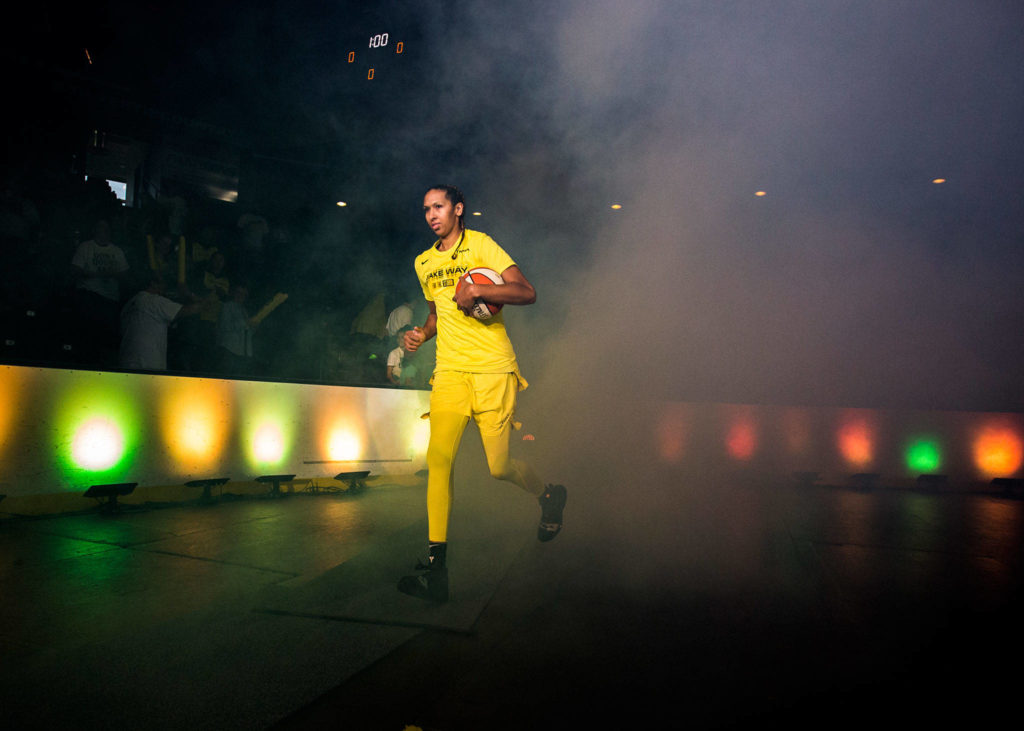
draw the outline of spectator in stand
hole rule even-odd
[[[164,232],[154,237],[151,241],[147,241],[148,247],[149,268],[166,282],[175,279],[177,275],[177,266],[175,238],[170,232]]]
[[[157,202],[163,215],[166,228],[175,239],[186,233],[188,226],[189,209],[187,200],[170,186],[165,186],[165,190],[159,195]]]
[[[388,381],[393,384],[398,385],[402,384],[403,360],[406,352],[404,345],[404,334],[411,327],[406,327],[395,333],[395,338],[397,347],[390,351],[387,358],[386,371],[386,376]]]
[[[207,225],[202,228],[197,239],[191,243],[192,247],[190,262],[190,267],[201,268],[207,265],[210,259],[216,252],[221,251],[218,245],[218,230],[212,226]]]
[[[199,317],[197,321],[198,331],[198,367],[202,370],[215,370],[217,366],[215,355],[215,347],[217,343],[218,323],[223,304],[229,298],[230,283],[224,272],[226,261],[224,254],[219,251],[214,251],[205,263],[202,273],[202,278],[196,282],[195,290],[200,299]]]
[[[136,294],[127,302],[121,312],[121,339],[118,364],[121,368],[156,371],[165,371],[167,367],[168,327],[178,319],[196,313],[200,307],[198,303],[183,305],[170,299],[165,296],[166,285],[160,273],[150,272],[147,287]]]
[[[94,237],[78,246],[72,258],[72,272],[76,282],[75,292],[77,308],[86,341],[82,346],[90,360],[99,365],[114,365],[120,336],[118,325],[120,309],[121,286],[130,270],[123,250],[112,243],[110,226],[106,220],[100,220],[95,227]]]
[[[245,305],[250,292],[245,284],[237,282],[231,285],[229,300],[222,305],[218,318],[217,333],[217,349],[220,366],[220,372],[232,375],[251,375],[253,367],[252,335],[257,324],[249,315]]]
[[[386,325],[387,336],[392,338],[396,336],[399,331],[412,325],[413,308],[411,298],[406,298],[402,303],[392,310],[388,317]]]

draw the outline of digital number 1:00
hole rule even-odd
[[[370,38],[369,43],[369,48],[377,48],[387,46],[389,37],[387,33],[383,33],[374,36]]]

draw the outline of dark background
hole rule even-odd
[[[671,399],[935,409],[1021,410],[1024,332],[1021,182],[1024,118],[1024,23],[1012,2],[646,2],[492,3],[398,1],[373,3],[271,2],[244,9],[192,2],[165,4],[105,2],[70,8],[37,2],[5,29],[4,56],[11,77],[4,164],[40,199],[48,241],[66,242],[88,227],[92,206],[61,207],[96,152],[95,133],[143,142],[148,152],[136,175],[141,210],[144,196],[185,195],[190,202],[190,225],[216,224],[229,238],[241,213],[256,212],[270,220],[272,246],[256,267],[266,289],[291,291],[270,339],[291,357],[267,357],[267,377],[318,378],[313,364],[329,330],[341,330],[371,295],[384,288],[391,303],[416,290],[410,259],[431,243],[418,212],[423,190],[435,182],[455,182],[481,216],[469,220],[508,248],[541,293],[537,306],[507,316],[527,377],[566,398],[604,391]],[[168,149],[210,163],[188,181],[165,160]],[[209,199],[209,182],[221,176],[237,182],[234,203]],[[390,47],[369,49],[369,38],[387,32]]]

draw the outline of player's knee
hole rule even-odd
[[[514,473],[511,460],[503,459],[504,460],[490,461],[488,463],[490,474],[493,478],[500,480],[512,480],[514,477]]]
[[[449,471],[453,463],[452,455],[442,451],[432,452],[428,450],[426,457],[427,468],[432,472],[445,471]]]

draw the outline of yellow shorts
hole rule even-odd
[[[432,388],[430,400],[431,413],[454,413],[474,419],[482,435],[497,435],[504,431],[513,421],[517,393],[528,385],[517,372],[499,373],[472,373],[457,371],[441,371],[435,373],[431,380]]]

